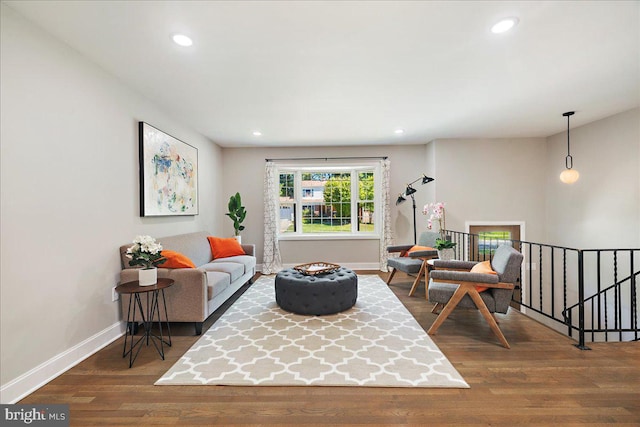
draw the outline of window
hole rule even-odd
[[[498,224],[493,224],[489,225],[469,225],[469,233],[478,236],[471,241],[471,258],[474,260],[483,260],[490,259],[499,245],[506,244],[512,245],[515,249],[520,250],[520,225]]]
[[[376,191],[378,168],[375,164],[366,166],[279,167],[279,193],[280,235],[286,237],[304,236],[329,237],[345,236],[378,237],[377,203]]]

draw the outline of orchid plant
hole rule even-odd
[[[150,236],[136,236],[133,241],[133,245],[127,249],[126,256],[130,258],[129,265],[132,266],[141,266],[146,269],[158,266],[167,260],[161,255],[162,245],[156,242],[156,240]]]
[[[433,225],[434,221],[437,221],[440,235],[440,239],[436,239],[436,249],[438,250],[452,248],[456,246],[456,243],[450,241],[445,238],[444,231],[446,229],[445,220],[445,202],[436,202],[424,205],[422,213],[428,216],[427,227],[429,230],[433,229]]]

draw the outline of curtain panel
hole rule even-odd
[[[265,167],[264,190],[264,242],[262,274],[272,274],[282,270],[282,264],[278,238],[279,226],[278,199],[277,198],[279,193],[278,189],[279,179],[276,165],[272,162],[266,162]]]
[[[380,270],[384,272],[388,271],[387,263],[388,259],[388,254],[387,247],[392,244],[391,218],[390,209],[390,159],[384,159],[380,161],[381,181],[381,190],[382,188],[381,201],[382,213],[381,218],[382,220],[379,252],[380,254]]]

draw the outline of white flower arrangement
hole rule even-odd
[[[155,267],[165,262],[167,260],[161,256],[161,252],[163,248],[161,244],[157,243],[155,239],[150,236],[136,236],[133,241],[133,245],[127,249],[126,256],[132,260],[129,262],[130,266],[141,266],[144,268],[150,268]]]

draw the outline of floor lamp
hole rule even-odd
[[[416,214],[416,206],[414,193],[418,192],[412,185],[420,181],[421,181],[423,185],[428,183],[434,181],[434,178],[429,177],[423,174],[421,177],[413,181],[406,186],[404,193],[400,193],[396,202],[396,206],[406,201],[407,196],[410,196],[412,200],[413,210],[413,222],[414,240],[414,244],[417,244]]]

